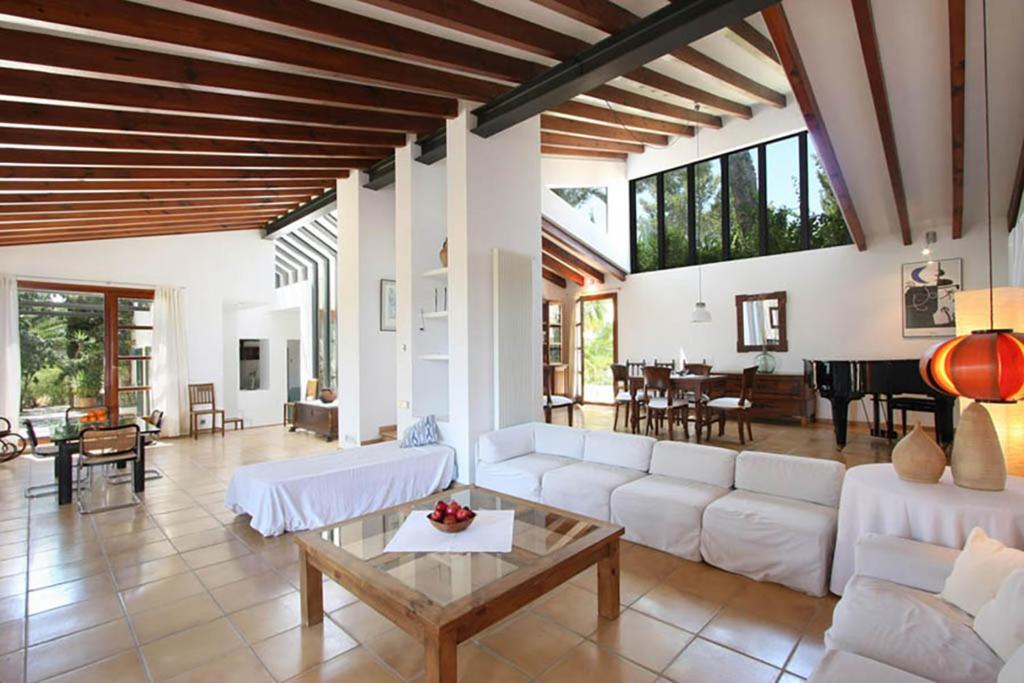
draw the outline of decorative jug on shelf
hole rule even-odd
[[[448,268],[448,239],[446,238],[441,249],[439,253],[439,258],[443,268]]]

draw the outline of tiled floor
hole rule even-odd
[[[222,506],[229,475],[238,465],[326,450],[323,440],[273,427],[189,440],[169,440],[149,451],[150,461],[167,475],[147,485],[145,506],[82,517],[73,506],[58,507],[54,498],[24,500],[24,486],[51,480],[52,463],[24,457],[0,466],[0,682],[49,681],[137,681],[414,681],[422,678],[422,655],[417,643],[330,581],[325,588],[325,606],[330,618],[311,630],[300,628],[296,550],[289,536],[265,540]],[[614,623],[596,618],[596,576],[589,570],[459,649],[460,679],[466,681],[676,681],[793,681],[808,675],[820,655],[835,600],[811,598],[771,584],[763,584],[627,543],[622,556],[622,616]],[[755,448],[834,457],[830,430],[754,425]],[[881,457],[879,448],[856,435],[847,452],[860,461]],[[588,407],[587,422],[592,429],[610,425],[610,409]],[[127,487],[120,486],[111,496],[125,496]]]

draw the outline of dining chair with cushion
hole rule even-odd
[[[700,375],[705,376],[710,375],[712,367],[710,364],[700,363],[685,363],[685,372],[688,374]]]
[[[675,395],[672,380],[672,370],[667,367],[649,366],[644,368],[647,415],[646,433],[650,434],[653,425],[655,435],[660,433],[660,426],[662,422],[667,421],[670,440],[674,438],[674,424],[679,420],[684,428],[684,435],[689,438],[688,419],[689,404]]]
[[[611,364],[613,379],[613,390],[615,397],[615,410],[613,426],[613,431],[616,431],[619,417],[620,406],[625,406],[625,424],[628,429],[632,428],[639,417],[637,414],[631,422],[631,408],[635,406],[636,411],[640,411],[646,400],[646,394],[642,387],[631,392],[628,366],[625,364]]]
[[[137,505],[142,503],[132,490],[131,502],[106,506],[100,508],[88,509],[83,498],[83,486],[82,473],[85,468],[131,462],[133,469],[139,466],[141,434],[138,425],[132,425],[113,427],[88,427],[80,432],[78,461],[76,471],[75,486],[77,490],[79,511],[83,514],[90,514]]]
[[[553,368],[549,365],[545,364],[543,373],[544,385],[544,401],[543,406],[545,422],[550,423],[552,418],[552,412],[554,409],[563,408],[567,410],[568,420],[568,425],[573,427],[573,418],[575,405],[575,401],[570,397],[557,394],[553,394]]]
[[[634,377],[643,377],[643,371],[647,364],[645,360],[637,362],[627,360],[626,364],[629,376]]]
[[[155,432],[146,433],[143,437],[146,445],[150,445],[156,443],[159,437],[159,431],[161,428],[164,415],[163,411],[158,409],[154,409],[149,416],[145,416],[143,419],[158,430]]]
[[[707,439],[711,438],[711,424],[717,421],[719,425],[719,436],[724,435],[726,416],[732,413],[736,418],[740,443],[745,445],[744,427],[745,425],[747,438],[753,440],[750,416],[750,410],[753,404],[753,393],[757,370],[756,366],[746,367],[742,372],[740,395],[732,397],[724,396],[707,401],[704,413],[706,417],[705,422],[707,429]]]
[[[668,368],[673,371],[675,371],[675,360],[673,359],[669,361],[659,361],[655,358],[652,364],[653,366],[658,367]]]
[[[200,417],[209,416],[211,420],[211,425],[208,431],[213,434],[217,429],[217,418],[219,414],[221,421],[220,432],[223,437],[225,433],[225,411],[216,407],[214,383],[210,383],[188,384],[189,402],[190,434],[193,438],[198,439]]]

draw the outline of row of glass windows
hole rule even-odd
[[[799,134],[632,181],[631,231],[632,272],[640,272],[809,249],[850,244],[849,234],[821,163],[806,133]]]

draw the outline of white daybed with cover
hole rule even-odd
[[[317,528],[427,496],[450,485],[455,478],[454,449],[442,444],[401,449],[396,441],[368,446],[334,451],[301,458],[268,462],[241,467],[233,474],[225,499],[226,506],[237,514],[247,513],[252,516],[251,526],[265,536]]]

